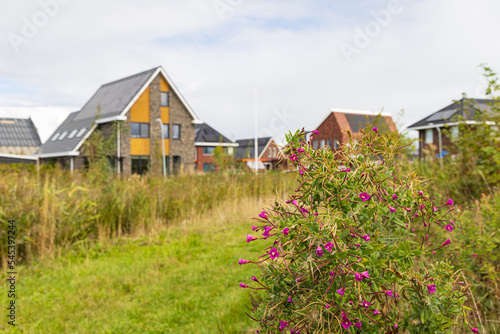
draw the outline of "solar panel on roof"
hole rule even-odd
[[[451,110],[446,110],[440,111],[430,116],[427,121],[437,121],[448,120],[458,111],[455,109],[449,109]]]

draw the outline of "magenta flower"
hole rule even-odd
[[[398,327],[397,323],[394,324],[395,328],[399,328]]]
[[[360,199],[364,202],[370,199],[370,195],[368,195],[365,191],[364,193],[360,193],[359,196]]]
[[[264,219],[268,219],[268,218],[265,211],[263,211],[259,214],[259,218],[260,217]]]
[[[364,301],[361,303],[362,307],[367,308],[372,304],[366,301]]]
[[[297,152],[302,153],[306,151],[302,148],[298,148],[297,151]]]
[[[445,226],[445,229],[448,231],[453,231],[454,227],[454,226],[449,224]]]
[[[423,205],[420,205],[420,207],[422,210],[425,209],[425,205],[421,204]]]
[[[432,294],[436,292],[436,285],[427,285],[427,287],[430,295],[431,294]]]
[[[356,281],[360,281],[366,278],[369,278],[369,274],[368,271],[363,271],[365,272],[357,273],[353,274],[355,275],[355,279]]]
[[[477,254],[473,254],[472,257],[475,258],[477,257]]]
[[[265,231],[263,232],[263,236],[267,238],[268,237],[270,236],[269,232],[274,228],[271,226],[265,226],[264,229]]]
[[[454,205],[454,203],[452,199],[449,199],[446,203],[446,205],[450,205],[448,206],[453,205]]]
[[[326,250],[330,252],[332,252],[333,248],[334,248],[334,244],[331,242],[329,242],[324,245]]]
[[[253,226],[252,224],[252,231],[255,231],[257,228],[257,226]]]
[[[478,328],[473,328],[471,327],[472,332],[474,333],[478,333],[479,332]]]
[[[328,309],[330,306],[329,304],[328,304],[324,307]]]
[[[289,303],[293,302],[292,297],[293,296],[289,296],[288,300],[286,301]]]
[[[352,170],[349,168],[345,168],[340,171],[342,172],[349,172]]]
[[[256,276],[252,276],[252,278],[251,279],[256,282],[258,282],[258,280]]]
[[[405,207],[404,209],[408,212],[409,212],[413,211],[409,208]]]
[[[243,288],[248,288],[249,286],[243,283],[240,283],[240,287]]]
[[[301,167],[301,169],[299,169],[299,173],[300,175],[304,175],[304,171]]]
[[[345,287],[341,288],[337,290],[336,289],[336,293],[337,293],[342,296],[343,296],[345,292],[345,288],[343,288]]]
[[[423,191],[421,190],[419,190],[418,193],[420,196],[423,196]]]
[[[433,209],[434,212],[437,212],[438,211],[437,207],[434,206]]]
[[[346,318],[342,320],[341,324],[344,329],[349,329],[352,324],[352,322],[350,322],[348,318]]]
[[[370,236],[368,235],[364,235],[360,237],[362,238],[366,241],[370,241]]]
[[[318,216],[320,214],[318,213],[313,213],[314,216]]]
[[[381,313],[376,309],[373,311],[373,315],[377,315]]]
[[[393,297],[393,291],[392,290],[388,290],[383,292],[386,293],[388,296]]]
[[[363,271],[365,272],[361,272],[361,275],[365,278],[369,278],[369,272],[367,271]]]
[[[248,260],[239,259],[239,263],[240,265],[252,262]]]
[[[280,321],[280,326],[279,331],[282,332],[285,327],[286,329],[287,324],[288,326],[288,321]]]
[[[378,129],[376,126],[372,128],[373,131],[377,133],[378,133]]]
[[[450,239],[447,239],[443,244],[443,246],[445,246],[451,243]]]
[[[247,235],[247,243],[251,242],[252,241],[259,239],[248,234]]]
[[[318,136],[319,132],[318,130],[314,130],[313,132],[316,136],[317,134]]]
[[[282,233],[286,236],[288,236],[289,232],[289,228],[288,227],[284,229],[283,229]]]
[[[393,206],[389,206],[390,213],[391,212],[393,213],[396,212],[396,208],[392,207]]]
[[[362,325],[362,323],[363,322],[359,321],[353,325],[357,327],[360,329],[361,329]]]
[[[269,253],[271,259],[274,259],[280,256],[279,252],[278,251],[274,246]]]
[[[322,250],[321,246],[317,246],[319,247],[316,249],[316,254],[318,257],[322,257],[323,253],[323,248]]]
[[[398,199],[398,197],[395,193],[394,195],[393,193],[392,198],[394,200]]]
[[[300,209],[303,211],[301,212],[308,213],[310,212],[305,208]]]
[[[293,199],[291,203],[296,206],[298,206],[298,202],[294,199],[294,201]]]

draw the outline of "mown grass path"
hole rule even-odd
[[[28,267],[18,267],[17,298],[17,325],[15,331],[8,325],[4,314],[0,327],[5,332],[42,333],[238,333],[247,332],[256,326],[243,312],[250,303],[248,290],[239,288],[239,282],[250,282],[251,275],[258,275],[260,269],[254,265],[237,265],[238,258],[255,259],[263,243],[246,243],[246,233],[250,233],[251,217],[258,214],[259,204],[248,200],[245,204],[226,205],[216,210],[207,217],[173,226],[153,237],[115,241],[113,245],[97,246],[79,255],[66,255],[57,259],[41,261]],[[2,279],[1,290],[1,306],[7,305],[7,283]]]

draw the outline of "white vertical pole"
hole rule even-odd
[[[121,148],[120,144],[121,140],[120,133],[120,121],[117,121],[117,174],[120,174],[121,172],[121,165],[120,161],[121,155]]]
[[[166,175],[166,163],[165,158],[166,160],[165,154],[165,150],[164,135],[164,131],[163,124],[161,119],[157,119],[157,120],[160,124],[161,128],[161,135],[162,151],[163,153],[162,156],[163,172],[163,176],[165,179]]]
[[[255,86],[255,99],[254,103],[255,113],[255,144],[254,142],[255,149],[254,147],[255,153],[255,173],[258,174],[258,129],[258,122],[257,103],[257,89]]]

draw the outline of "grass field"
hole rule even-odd
[[[258,274],[259,268],[254,265],[237,265],[238,258],[253,258],[261,244],[246,243],[245,235],[250,231],[251,218],[257,215],[264,202],[253,200],[240,201],[236,203],[224,203],[204,217],[196,217],[165,229],[150,237],[137,239],[121,239],[98,245],[90,250],[82,251],[75,250],[54,260],[46,260],[18,268],[17,297],[17,325],[15,330],[6,324],[5,315],[0,327],[3,332],[32,333],[242,333],[255,331],[255,325],[243,312],[250,303],[249,291],[239,288],[239,282],[248,282],[251,276]],[[1,292],[1,305],[7,305],[7,294]],[[7,292],[7,282],[2,279],[1,290]]]

